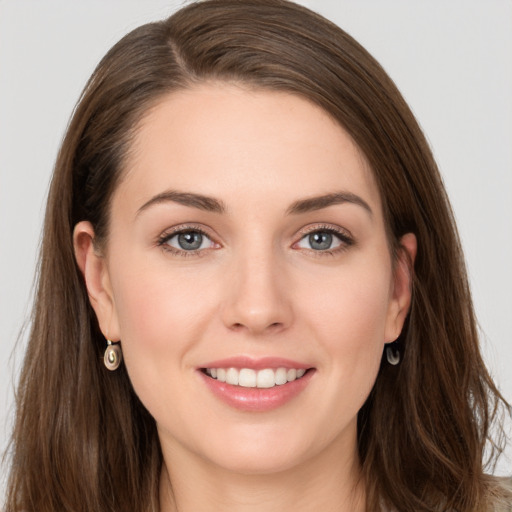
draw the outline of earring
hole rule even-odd
[[[115,371],[120,365],[122,361],[122,353],[120,345],[118,343],[114,344],[111,340],[107,339],[107,347],[104,353],[104,364],[107,369],[111,371]]]
[[[386,357],[389,364],[395,366],[399,364],[400,360],[400,351],[396,343],[390,343],[386,348]],[[396,346],[392,348],[392,345]]]

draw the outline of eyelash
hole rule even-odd
[[[293,247],[312,234],[317,233],[327,233],[336,237],[342,243],[333,249],[319,250],[304,248],[308,253],[312,254],[316,257],[333,256],[346,250],[355,244],[353,237],[344,230],[330,225],[316,225],[302,230],[299,240],[292,245]],[[208,252],[204,249],[190,250],[180,250],[168,244],[169,240],[178,235],[189,233],[198,233],[207,238],[214,244],[215,243],[207,231],[198,226],[190,225],[185,225],[176,227],[166,231],[159,236],[155,244],[165,251],[180,257],[203,256]]]
[[[302,231],[300,239],[292,245],[296,245],[310,235],[316,233],[327,233],[333,235],[341,242],[340,246],[330,249],[323,250],[305,249],[316,257],[333,256],[345,251],[355,244],[355,240],[347,231],[331,225],[314,225]]]
[[[175,248],[168,244],[169,240],[178,235],[189,233],[198,233],[212,241],[214,243],[210,235],[205,230],[198,226],[190,225],[182,225],[166,231],[159,236],[157,240],[156,245],[165,251],[177,256],[183,257],[200,256],[204,256],[207,250],[203,249],[193,250],[188,251]]]

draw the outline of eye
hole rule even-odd
[[[303,249],[307,249],[319,252],[332,252],[337,250],[341,250],[353,244],[353,240],[345,234],[334,229],[330,228],[324,228],[320,229],[317,229],[306,234],[295,244],[295,247]]]
[[[197,229],[186,229],[179,231],[175,231],[171,234],[164,234],[158,242],[158,244],[168,250],[180,253],[186,252],[191,253],[215,247],[215,243],[211,240],[207,234]]]

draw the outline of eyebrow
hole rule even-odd
[[[349,203],[357,205],[363,208],[373,217],[373,211],[367,202],[355,194],[348,192],[341,191],[299,200],[294,202],[287,210],[287,214],[300,214],[318,210],[334,205]]]
[[[156,195],[141,206],[137,211],[137,216],[145,210],[154,205],[169,202],[174,202],[186,206],[199,209],[204,211],[222,214],[226,212],[226,208],[223,202],[214,198],[196,193],[184,192],[169,190]],[[318,210],[334,205],[349,203],[363,207],[373,217],[373,212],[367,202],[355,194],[342,191],[298,200],[291,204],[286,213],[287,215],[300,214]]]
[[[199,209],[204,211],[216,213],[224,213],[226,208],[222,201],[206,196],[199,194],[169,190],[154,196],[140,207],[137,212],[137,216],[145,210],[154,205],[170,202],[174,202],[182,205]]]

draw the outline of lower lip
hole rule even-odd
[[[256,412],[263,412],[272,410],[281,407],[290,401],[303,391],[309,383],[314,372],[314,369],[310,369],[300,378],[282,385],[277,385],[271,388],[249,388],[227,384],[210,377],[201,371],[199,372],[205,383],[215,396],[222,400],[226,404],[241,411]]]

